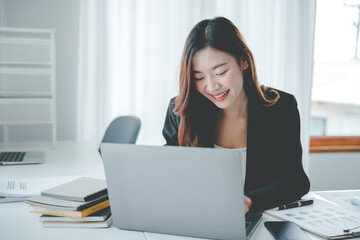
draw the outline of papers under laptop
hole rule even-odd
[[[247,230],[244,209],[243,179],[241,167],[241,153],[235,150],[185,147],[155,146],[146,146],[108,143],[102,143],[101,149],[108,189],[110,203],[114,226],[123,229],[214,239],[233,240],[231,239],[243,240],[248,238],[260,221],[262,213],[254,214],[249,214],[250,221]]]
[[[4,152],[0,152],[0,165],[9,165],[28,164],[34,164],[43,163],[45,160],[45,152],[39,151],[2,151]]]

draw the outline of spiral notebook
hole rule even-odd
[[[44,195],[37,195],[29,198],[24,201],[27,203],[33,205],[50,208],[77,211],[83,210],[98,204],[107,200],[108,200],[108,195],[104,195],[95,199],[91,200],[87,202],[79,201],[72,201],[43,196]]]
[[[98,179],[87,177],[81,177],[67,183],[63,184],[57,186],[41,192],[41,195],[55,198],[60,199],[74,201],[80,201],[87,202],[95,199],[102,196],[107,195],[106,181],[102,179]]]
[[[31,209],[30,213],[34,213],[50,215],[65,217],[78,218],[83,218],[89,216],[89,215],[107,207],[109,207],[109,200],[107,200],[95,205],[90,207],[86,209],[77,211],[70,210],[66,210],[54,208],[42,207],[43,206],[30,205]]]
[[[81,219],[81,222],[102,222],[110,218],[111,216],[110,207],[106,207],[106,208],[100,210]],[[66,217],[62,217],[49,215],[47,215],[44,214],[39,217],[40,222],[78,222],[79,220],[80,219]]]

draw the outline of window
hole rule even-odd
[[[318,0],[317,4],[314,57],[314,69],[311,114],[310,131],[311,138],[310,145],[310,152],[313,152],[312,148],[314,144],[321,144],[331,146],[327,151],[335,151],[334,148],[342,149],[341,145],[353,146],[355,151],[360,151],[360,147],[355,144],[359,144],[360,136],[360,54],[359,48],[360,10],[360,1],[352,0]],[[321,142],[314,143],[321,138]],[[351,147],[346,147],[348,152]],[[347,137],[352,141],[347,141]]]
[[[311,117],[310,122],[311,127],[310,131],[310,135],[313,136],[325,136],[326,123],[326,119],[325,118],[321,118]]]

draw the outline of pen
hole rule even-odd
[[[299,207],[303,206],[310,205],[313,203],[313,200],[302,200],[298,201],[290,203],[274,208],[274,210],[282,210],[292,208]]]

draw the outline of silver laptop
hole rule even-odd
[[[246,231],[246,224],[244,210],[243,178],[241,167],[241,153],[235,150],[183,147],[159,146],[145,146],[124,144],[102,143],[101,149],[108,189],[111,210],[113,218],[113,224],[117,227],[123,229],[205,238],[231,240],[242,240],[247,239],[260,221],[261,214],[257,214],[249,225],[253,228]]]
[[[45,162],[45,152],[37,151],[3,151],[5,152],[0,152],[0,165],[9,165],[28,164],[36,164]]]

